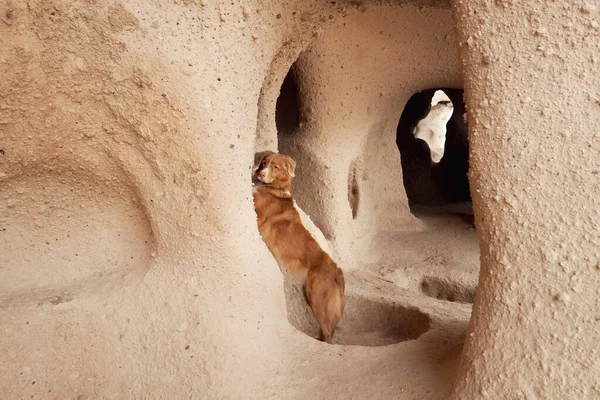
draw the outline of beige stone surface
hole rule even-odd
[[[559,392],[572,399],[597,396],[598,290],[598,136],[598,6],[535,2],[527,7],[517,2],[455,1],[455,18],[447,1],[286,1],[130,0],[124,1],[0,0],[0,261],[0,398],[233,398],[349,398],[406,399],[463,398],[551,398]],[[458,217],[418,219],[409,213],[394,131],[405,102],[414,92],[431,87],[461,87],[465,81],[473,148],[471,156],[477,231],[482,257],[482,276],[465,348],[461,354],[479,269],[476,230]],[[312,323],[296,287],[287,283],[258,235],[251,195],[250,170],[255,150],[278,148],[298,159],[294,195],[347,275],[347,309],[333,346],[311,339]],[[292,132],[277,133],[275,114],[279,88],[291,67],[299,90],[301,124]]]
[[[600,120],[600,80],[598,58],[600,32],[594,22],[600,18],[597,2],[507,2],[454,1],[461,41],[470,134],[470,180],[481,252],[480,288],[475,304],[453,398],[598,398],[600,394],[599,340],[600,232],[598,155],[600,151],[598,124]]]

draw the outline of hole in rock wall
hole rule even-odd
[[[300,118],[300,109],[298,88],[291,68],[285,78],[281,87],[279,96],[277,100],[275,117],[277,129],[279,135],[289,134],[293,134],[295,129],[299,128]]]
[[[431,245],[423,245],[423,259],[413,264],[414,268],[422,271],[418,276],[418,285],[412,284],[420,293],[439,300],[472,304],[475,294],[477,281],[479,249],[477,245],[468,177],[468,131],[466,121],[466,110],[463,100],[463,90],[451,88],[432,88],[413,94],[404,107],[396,132],[396,141],[401,157],[404,185],[412,213],[427,224],[428,230],[419,234]]]
[[[418,309],[407,304],[401,304],[391,298],[386,298],[378,295],[370,296],[356,293],[353,289],[353,277],[346,272],[347,284],[345,314],[333,337],[333,344],[369,346],[383,346],[416,339],[430,329],[430,317]],[[300,109],[301,100],[299,89],[291,67],[282,84],[276,106],[275,115],[280,152],[291,156],[298,161],[308,159],[303,153],[302,132]],[[286,303],[288,320],[295,328],[313,338],[319,338],[319,329],[318,324],[306,300],[303,283],[289,276],[284,272]],[[364,172],[360,169],[359,161],[355,160],[350,165],[348,171],[347,195],[349,214],[356,220],[360,210],[361,194],[359,183]],[[319,182],[318,175],[305,170],[305,165],[300,164],[293,182],[293,192],[295,196],[300,191],[313,191],[315,182]],[[304,220],[305,225],[321,245],[325,240],[314,225],[309,228]],[[326,242],[322,249],[330,253]]]
[[[358,174],[356,165],[353,163],[350,168],[349,172],[348,183],[348,200],[352,214],[352,218],[355,220],[358,214],[360,199],[360,194],[358,181],[357,174]]]
[[[471,303],[477,286],[479,267],[479,252],[473,220],[468,178],[468,141],[462,90],[447,87],[461,85],[458,52],[447,44],[455,40],[450,10],[429,9],[425,12],[415,7],[376,7],[355,17],[349,17],[314,40],[290,67],[279,88],[275,109],[268,112],[276,126],[279,152],[293,157],[298,163],[292,191],[299,207],[308,213],[319,233],[334,251],[329,253],[344,271],[346,279],[346,310],[332,341],[336,344],[380,346],[416,339],[423,335],[431,338],[442,325],[456,327],[455,321],[468,322],[471,307],[459,303]],[[317,323],[306,301],[302,286],[284,274],[288,320],[298,330],[314,338],[319,336]],[[429,131],[444,119],[445,132],[441,138]],[[428,114],[442,115],[423,122],[415,136],[415,129]],[[431,31],[432,24],[440,25],[444,33]],[[443,91],[432,106],[432,99],[439,88]],[[398,124],[398,104],[405,105]],[[440,72],[441,54],[447,71]],[[358,260],[349,268],[345,262],[349,259]],[[396,61],[411,58],[411,65]],[[416,88],[433,88],[413,94]],[[453,107],[451,115],[443,107]],[[402,189],[402,183],[407,194],[408,205]]]
[[[417,216],[432,213],[448,213],[472,215],[472,209],[467,171],[469,167],[468,160],[468,132],[465,120],[466,110],[463,101],[463,91],[459,89],[446,88],[422,90],[411,97],[404,108],[397,129],[396,140],[401,156],[403,179],[411,210]]]
[[[441,300],[464,303],[473,303],[475,294],[475,287],[466,283],[458,281],[454,281],[448,278],[442,278],[435,276],[425,276],[421,282],[421,291],[426,295]]]

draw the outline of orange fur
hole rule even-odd
[[[305,290],[309,304],[320,326],[321,332],[321,340],[330,343],[336,327],[343,315],[345,304],[345,284],[343,272],[303,226],[298,212],[294,206],[293,196],[288,192],[291,188],[291,179],[295,174],[296,162],[289,157],[268,151],[256,155],[253,179],[255,186],[253,193],[259,231],[264,241],[281,268],[288,270],[291,274],[305,279]]]

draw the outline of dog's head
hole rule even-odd
[[[291,157],[270,151],[263,152],[255,153],[255,162],[253,170],[253,181],[268,185],[277,188],[287,190],[291,189],[291,180],[295,175],[296,162]]]

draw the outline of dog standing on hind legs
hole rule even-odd
[[[295,207],[293,198],[290,192],[292,179],[295,175],[296,162],[288,156],[267,151],[256,154],[253,172],[253,195],[259,231],[264,241],[280,267],[293,275],[304,279],[306,297],[313,313],[319,324],[321,332],[321,340],[330,343],[336,328],[344,313],[345,301],[345,284],[343,272],[322,248],[303,225],[299,214]]]

